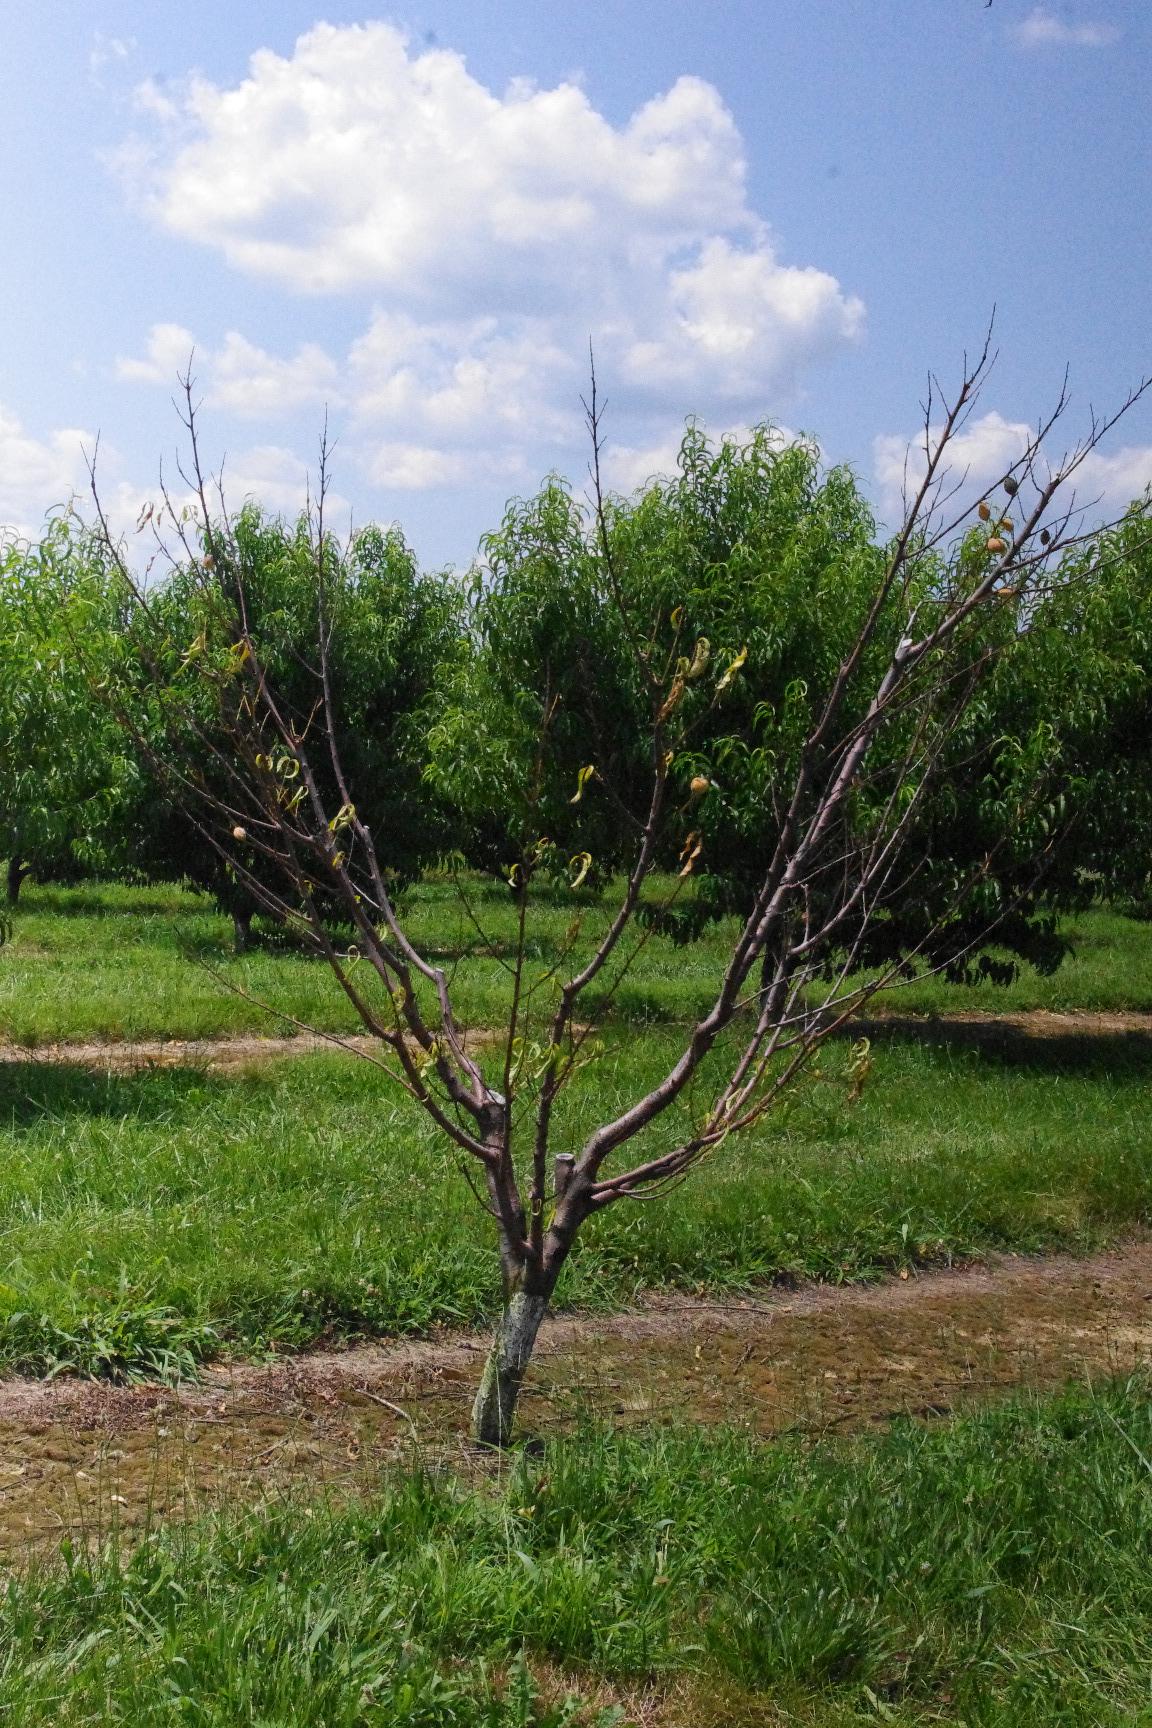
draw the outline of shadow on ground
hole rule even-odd
[[[123,1120],[162,1121],[191,1098],[204,1099],[206,1093],[223,1094],[227,1082],[192,1067],[142,1067],[127,1073],[90,1064],[30,1059],[0,1061],[0,1123],[13,1130],[31,1129],[50,1119],[83,1117]]]
[[[931,1048],[970,1051],[1008,1066],[1050,1071],[1152,1072],[1152,1015],[1088,1014],[1060,1015],[1043,1010],[1011,1015],[951,1014],[943,1016],[880,1015],[853,1020],[844,1032],[854,1039],[866,1037],[878,1044],[909,1043]]]

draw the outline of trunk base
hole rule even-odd
[[[505,1309],[473,1404],[471,1430],[473,1440],[480,1445],[498,1447],[507,1445],[511,1436],[519,1392],[548,1304],[548,1297],[516,1291]]]
[[[6,896],[8,905],[14,907],[18,904],[21,887],[30,870],[17,855],[8,859],[6,877]]]

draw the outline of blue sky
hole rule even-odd
[[[1071,367],[1074,431],[1152,367],[1152,17],[1136,0],[806,0],[631,1],[423,0],[405,11],[203,0],[193,9],[104,0],[55,0],[52,6],[5,9],[5,129],[0,168],[7,242],[0,327],[0,521],[28,532],[84,478],[82,452],[100,432],[105,493],[119,523],[130,523],[177,452],[174,378],[195,345],[205,444],[235,503],[248,494],[289,511],[301,500],[325,410],[335,439],[334,484],[342,513],[401,521],[426,563],[466,562],[510,495],[532,490],[549,469],[584,476],[580,399],[591,336],[608,405],[609,473],[623,487],[670,465],[686,414],[723,434],[762,418],[818,436],[829,459],[849,461],[889,519],[929,367],[950,379],[996,305],[1000,361],[962,452],[976,475],[1009,457]],[[1094,458],[1082,485],[1112,510],[1152,480],[1152,409],[1142,403]]]

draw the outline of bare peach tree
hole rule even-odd
[[[204,628],[197,646],[164,674],[178,693],[162,725],[136,720],[164,761],[167,785],[262,906],[308,930],[374,1047],[371,1057],[455,1146],[497,1237],[505,1300],[471,1417],[476,1442],[504,1444],[538,1332],[582,1224],[609,1206],[660,1196],[731,1138],[753,1128],[789,1093],[817,1050],[869,999],[896,986],[931,948],[931,930],[897,963],[861,970],[869,936],[908,890],[921,861],[908,852],[948,762],[949,745],[999,653],[1026,632],[1067,546],[1085,535],[1070,482],[1119,415],[1091,419],[1086,435],[1057,459],[1046,453],[1068,404],[1064,394],[995,485],[976,491],[952,466],[957,439],[989,375],[988,343],[949,398],[930,388],[920,449],[910,459],[904,524],[875,558],[848,642],[821,688],[807,691],[809,722],[795,749],[778,751],[764,797],[771,839],[707,1005],[658,1079],[575,1139],[560,1102],[595,1050],[596,1019],[653,935],[652,913],[690,895],[703,841],[693,811],[708,785],[681,777],[702,725],[752,671],[737,639],[721,654],[690,629],[690,607],[653,612],[619,563],[610,501],[601,482],[601,416],[593,387],[591,488],[584,555],[642,693],[644,793],[622,818],[630,836],[628,862],[592,932],[579,905],[558,960],[539,975],[530,938],[536,882],[555,847],[545,832],[523,836],[508,872],[516,892],[517,937],[506,957],[509,997],[501,1026],[468,1031],[456,1009],[454,982],[411,935],[393,889],[389,833],[371,831],[341,759],[330,655],[333,596],[324,459],[311,521],[318,611],[311,702],[290,704],[273,685],[246,604],[243,568],[220,500],[201,466],[191,381],[185,381],[192,511],[166,499],[167,518],[202,597]],[[140,590],[132,635],[147,670],[172,652],[159,638],[153,595]],[[934,923],[973,899],[993,861],[985,857],[960,876]],[[546,694],[536,702],[537,773],[546,774],[556,703]],[[592,740],[572,801],[612,776]],[[592,860],[573,857],[568,875],[575,888]],[[109,553],[131,574],[101,511]]]

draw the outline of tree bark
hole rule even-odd
[[[473,1406],[471,1429],[473,1440],[480,1445],[502,1447],[510,1440],[520,1390],[539,1330],[549,1304],[548,1295],[516,1290],[506,1304]]]
[[[20,889],[23,881],[30,872],[30,868],[26,866],[19,856],[14,855],[8,859],[6,888],[7,902],[9,906],[16,906],[19,899]]]
[[[247,953],[251,945],[251,932],[253,913],[249,910],[232,913],[232,918],[234,933],[234,953],[238,956]]]

